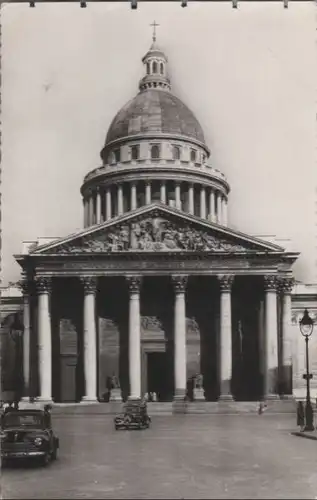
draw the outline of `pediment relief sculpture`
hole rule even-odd
[[[177,222],[171,221],[158,216],[154,216],[124,224],[118,225],[110,229],[105,229],[100,231],[96,234],[90,234],[68,243],[62,244],[51,251],[55,253],[100,253],[149,251],[147,252],[187,251],[202,252],[206,251],[219,252],[246,252],[257,248],[251,244],[244,246],[239,244],[232,240],[217,236],[212,231],[198,228],[196,224],[185,223],[181,221]]]

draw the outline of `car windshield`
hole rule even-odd
[[[41,414],[29,413],[17,413],[11,412],[4,415],[2,420],[2,424],[3,428],[20,427],[36,428],[43,427],[43,417]]]

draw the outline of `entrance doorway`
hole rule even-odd
[[[155,392],[157,396],[157,401],[166,401],[168,397],[167,357],[165,352],[154,352],[150,353],[147,353],[147,393]]]

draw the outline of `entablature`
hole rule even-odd
[[[96,172],[91,177],[86,176],[85,181],[81,188],[82,195],[85,196],[92,189],[118,183],[156,180],[165,181],[171,180],[177,182],[185,182],[202,185],[209,187],[215,190],[221,190],[226,197],[230,191],[230,187],[226,180],[224,175],[208,166],[185,165],[183,161],[179,164],[169,164],[166,162],[151,163],[149,160],[148,164],[139,162],[124,164],[122,163],[118,166],[109,166],[101,167],[90,173]]]

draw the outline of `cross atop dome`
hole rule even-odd
[[[156,28],[160,26],[159,23],[158,25],[154,19],[153,23],[150,24],[151,27],[153,27],[153,32],[152,39],[154,43],[156,40]]]

